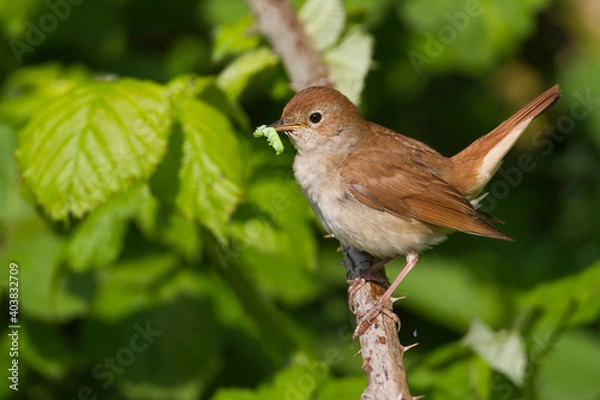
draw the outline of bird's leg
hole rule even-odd
[[[353,338],[356,338],[366,331],[376,317],[382,312],[383,312],[390,317],[390,313],[386,311],[385,305],[390,298],[397,287],[404,278],[416,264],[418,261],[418,253],[414,251],[408,251],[406,255],[407,263],[385,292],[373,307],[367,312],[360,316],[357,326],[354,332]],[[397,318],[393,318],[399,323],[398,317],[393,314]]]
[[[353,310],[353,307],[351,303],[351,299],[353,298],[355,293],[368,281],[376,281],[383,284],[387,283],[387,281],[383,280],[379,277],[374,275],[374,273],[396,257],[387,257],[381,261],[371,266],[363,273],[358,277],[353,280],[348,280],[347,282],[350,286],[348,290],[348,302],[350,310]]]
[[[354,293],[368,281],[381,281],[381,279],[373,274],[381,268],[386,264],[397,257],[387,257],[381,261],[371,266],[358,277],[353,280],[349,280],[347,283],[351,284],[351,287],[349,288],[349,292]]]

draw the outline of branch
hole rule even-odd
[[[287,0],[247,0],[258,22],[260,30],[281,57],[295,90],[300,90],[313,84],[332,85],[327,75],[327,69],[316,50],[305,33],[293,9]],[[367,388],[360,397],[364,400],[385,400],[412,399],[408,388],[403,360],[404,348],[399,341],[395,322],[383,313],[377,317],[373,323],[360,337],[361,353],[363,360],[363,365],[367,378]],[[349,302],[357,316],[372,308],[386,290],[373,282],[368,282],[358,290],[349,294]],[[373,257],[356,249],[343,247],[345,268],[350,281],[360,277],[373,263]],[[380,274],[382,282],[389,284],[383,268],[376,274]],[[385,308],[392,312],[392,302],[388,303]]]
[[[331,86],[326,66],[321,60],[319,54],[306,34],[293,8],[287,0],[247,0],[258,22],[259,28],[262,33],[271,43],[282,59],[285,68],[292,82],[292,88],[297,91],[312,85],[320,85]]]
[[[368,385],[360,399],[367,400],[383,400],[412,399],[409,390],[403,360],[403,353],[408,349],[400,344],[395,321],[384,313],[380,313],[370,327],[359,337],[363,362],[362,368],[366,372]],[[363,314],[372,308],[383,294],[385,289],[373,282],[368,282],[349,297],[349,303],[357,316]],[[342,251],[344,255],[344,262],[349,280],[361,278],[373,263],[375,257],[355,249],[342,246]],[[382,268],[373,275],[390,285]],[[392,312],[392,300],[385,307]]]

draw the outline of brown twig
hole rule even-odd
[[[304,31],[295,11],[287,0],[247,0],[258,22],[259,28],[262,33],[271,43],[282,59],[285,68],[292,82],[292,88],[297,91],[312,85],[331,85],[326,66],[321,60],[318,52]]]
[[[247,0],[258,22],[259,28],[280,56],[292,82],[292,86],[296,91],[315,84],[330,84],[327,74],[327,69],[316,50],[305,33],[297,17],[296,13],[287,0]],[[383,313],[376,318],[371,326],[360,336],[361,351],[363,365],[367,378],[367,387],[361,396],[362,400],[383,400],[412,399],[408,388],[403,360],[404,351],[408,349],[400,344],[394,320]],[[360,314],[372,308],[386,290],[374,282],[368,282],[359,289],[349,293],[349,303],[356,314]],[[348,279],[360,278],[373,262],[373,257],[363,252],[350,248],[342,247]],[[384,282],[388,282],[383,268],[378,272]],[[392,302],[385,307],[388,312],[392,312]]]

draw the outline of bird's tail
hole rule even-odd
[[[490,132],[478,139],[462,151],[451,158],[455,169],[456,182],[452,183],[468,198],[472,198],[482,191],[487,182],[491,179],[499,167],[503,158],[532,120],[557,101],[560,97],[560,91],[557,84],[546,91]],[[474,172],[473,165],[476,168]]]

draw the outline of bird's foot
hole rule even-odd
[[[395,322],[397,326],[397,330],[400,330],[400,319],[394,312],[389,309],[385,307],[385,302],[379,300],[371,309],[362,313],[355,313],[355,315],[359,317],[358,319],[357,326],[353,334],[353,339],[355,339],[359,336],[365,333],[375,320],[381,313],[386,316],[390,318]]]
[[[348,291],[348,305],[350,310],[354,313],[354,307],[352,301],[357,292],[365,285],[367,281],[374,282],[383,287],[387,286],[388,282],[385,278],[371,273],[367,271],[363,275],[351,280],[346,281],[349,286]]]

